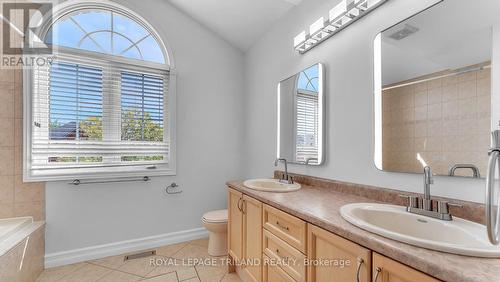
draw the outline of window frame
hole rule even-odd
[[[171,57],[165,45],[156,32],[144,19],[120,5],[109,2],[93,2],[69,1],[55,7],[54,14],[54,21],[41,27],[43,39],[53,23],[64,16],[82,9],[102,9],[111,10],[116,13],[120,13],[143,25],[157,41],[164,54],[165,64],[128,58],[67,47],[55,46],[53,50],[57,50],[56,55],[60,55],[62,63],[68,60],[72,62],[79,61],[83,64],[87,64],[91,61],[96,62],[99,67],[113,68],[126,71],[157,75],[168,74],[168,82],[164,90],[163,107],[164,117],[164,138],[169,147],[168,158],[165,165],[155,164],[156,169],[147,169],[145,164],[135,165],[123,165],[92,168],[88,167],[70,168],[61,168],[50,170],[41,175],[34,172],[32,168],[33,114],[33,79],[35,70],[31,68],[24,68],[22,73],[23,79],[23,178],[24,182],[41,181],[51,181],[81,179],[103,179],[131,177],[160,176],[176,175],[176,72],[171,62]],[[118,103],[115,107],[121,107],[121,98]],[[103,94],[103,107],[105,107],[105,98]]]

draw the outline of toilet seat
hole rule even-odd
[[[204,222],[211,223],[227,223],[228,219],[228,214],[227,209],[223,209],[225,210],[217,210],[208,212],[204,214],[202,219]]]

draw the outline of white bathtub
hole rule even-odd
[[[6,253],[15,246],[44,224],[43,222],[34,222],[32,217],[19,217],[13,218],[0,219],[0,257]]]
[[[41,221],[34,222],[32,217],[20,217],[14,218],[0,219],[0,281],[30,282],[35,281],[43,269],[44,261],[44,227],[45,223]]]

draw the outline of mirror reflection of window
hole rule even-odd
[[[323,130],[323,106],[324,88],[323,78],[324,68],[322,64],[315,64],[280,82],[278,86],[278,152],[277,157],[286,159],[288,162],[301,164],[314,165],[320,165],[323,161],[323,146],[322,142]]]
[[[312,164],[317,164],[318,144],[318,66],[316,65],[305,70],[300,73],[297,81],[296,112],[296,150],[295,152],[297,161]]]

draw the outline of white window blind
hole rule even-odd
[[[296,160],[300,162],[304,162],[309,161],[309,163],[316,163],[318,154],[318,134],[317,136],[318,128],[318,93],[316,92],[304,90],[297,91],[296,108]]]
[[[139,73],[121,72],[121,140],[132,141],[140,141],[145,143],[152,142],[162,142],[164,138],[163,133],[164,115],[163,111],[164,83],[163,77],[147,75]],[[165,157],[161,154],[152,154],[150,155],[127,155],[121,156],[121,161],[125,162],[144,161],[161,161]]]
[[[51,66],[34,68],[33,73],[32,120],[30,173],[35,178],[56,178],[65,179],[84,178],[88,176],[108,175],[112,173],[135,172],[151,175],[153,171],[168,169],[170,156],[169,147],[168,110],[167,95],[169,75],[168,71],[103,60],[65,56],[60,56]]]
[[[98,68],[75,64],[61,62],[61,63],[56,62],[50,67],[49,80],[49,140],[102,140],[102,70]]]
[[[146,141],[163,141],[163,78],[142,74],[121,72],[121,79],[122,131],[121,140]]]

